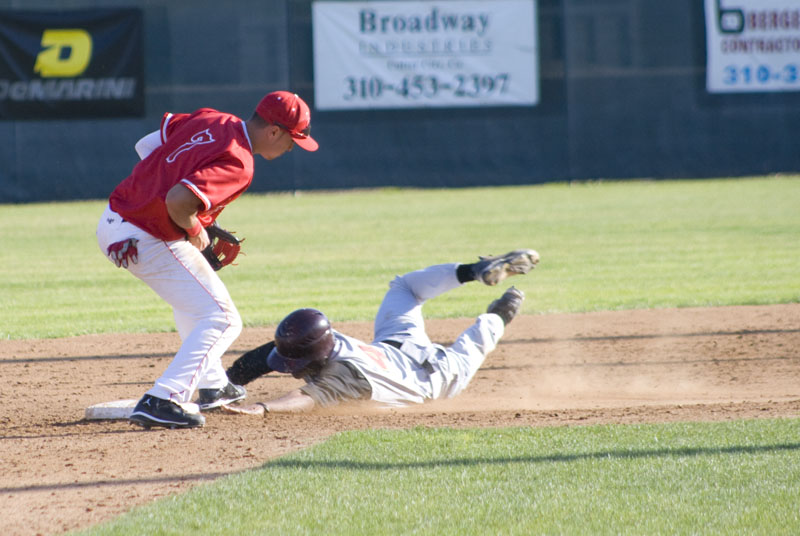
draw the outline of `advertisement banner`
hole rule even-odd
[[[711,93],[738,93],[792,91],[800,91],[800,0],[705,0],[707,47],[707,90]]]
[[[446,0],[437,2],[426,1],[316,2],[312,4],[315,104],[319,110],[443,107],[529,106],[539,103],[538,47],[535,0],[496,0],[491,2],[468,0]]]
[[[92,9],[67,11],[0,11],[0,119],[44,119],[135,116],[144,115],[144,80],[142,14],[139,9]]]

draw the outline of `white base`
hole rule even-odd
[[[95,404],[86,408],[85,413],[85,420],[128,419],[138,401],[135,399],[120,400]]]
[[[187,403],[180,404],[180,405],[186,413],[198,414],[202,413],[201,412],[199,405],[195,403],[191,402],[185,402]]]
[[[137,398],[100,403],[87,407],[85,411],[85,420],[105,420],[128,419],[132,413],[134,408],[138,402]],[[196,403],[188,402],[180,406],[188,413],[200,413],[199,407]]]

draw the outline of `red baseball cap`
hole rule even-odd
[[[310,110],[307,104],[296,94],[286,91],[276,91],[266,95],[259,103],[256,108],[256,113],[265,120],[280,127],[290,133],[296,144],[307,151],[316,151],[320,145],[310,136]]]

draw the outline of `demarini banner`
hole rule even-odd
[[[312,4],[315,104],[318,109],[327,110],[447,107],[532,106],[539,102],[538,45],[535,0],[495,0],[490,2],[469,0],[446,0],[442,1],[317,1]]]
[[[0,119],[44,119],[140,116],[144,114],[144,80],[142,14],[140,9],[89,9],[65,11],[30,11],[8,10],[0,11]]]

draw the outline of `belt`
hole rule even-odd
[[[424,369],[427,373],[432,375],[435,371],[432,364],[428,361],[423,362],[421,363],[416,359],[412,356],[409,358],[416,363]],[[401,350],[402,343],[394,340],[384,340],[380,342],[394,347]]]

